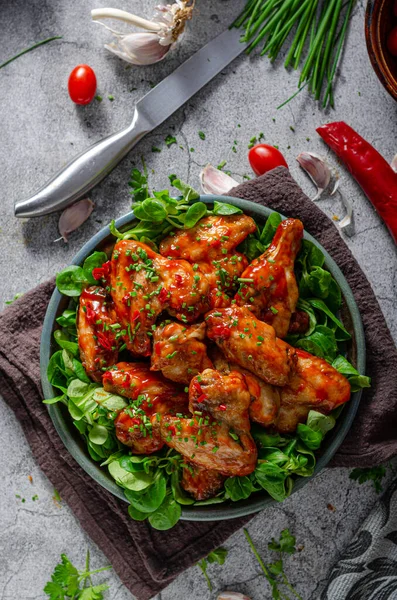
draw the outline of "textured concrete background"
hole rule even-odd
[[[149,68],[131,68],[102,49],[108,33],[90,22],[89,10],[102,4],[94,0],[1,0],[2,32],[0,62],[32,43],[52,35],[61,34],[63,38],[26,55],[0,71],[1,122],[0,127],[1,192],[0,213],[0,304],[40,283],[69,263],[73,255],[102,225],[128,211],[130,203],[127,184],[131,163],[144,155],[151,173],[151,184],[158,189],[167,186],[170,172],[197,186],[200,167],[209,161],[216,165],[223,159],[237,180],[250,171],[245,152],[250,138],[263,130],[267,141],[280,146],[291,166],[291,172],[310,195],[314,188],[293,160],[300,151],[309,149],[329,155],[315,134],[315,127],[330,119],[345,119],[360,131],[390,160],[395,153],[397,136],[396,103],[384,92],[371,68],[364,45],[364,2],[358,2],[352,21],[340,80],[336,92],[336,111],[324,114],[304,92],[280,112],[275,108],[296,89],[297,74],[285,72],[279,60],[274,67],[259,57],[239,58],[166,123],[140,143],[139,147],[90,195],[96,206],[91,219],[70,238],[70,244],[56,243],[58,215],[23,221],[13,218],[13,202],[29,195],[66,161],[93,142],[129,123],[134,102],[191,54],[225,28],[242,7],[245,0],[216,0],[198,1],[196,18],[178,49],[165,62]],[[55,506],[52,487],[36,466],[18,423],[4,402],[0,402],[2,481],[0,488],[0,600],[35,600],[43,597],[42,589],[62,551],[66,553],[81,566],[88,546],[95,566],[105,565],[105,558],[82,531],[66,505]],[[348,469],[327,470],[282,505],[259,514],[248,528],[265,556],[268,541],[288,525],[305,549],[287,561],[288,573],[305,599],[316,600],[330,569],[377,499],[371,485],[359,486],[348,478]],[[356,235],[346,240],[372,284],[392,333],[397,337],[395,248],[386,230],[357,186],[342,169],[342,189],[355,205]],[[243,591],[256,600],[271,597],[241,531],[228,540],[229,556],[224,567],[211,566],[209,570],[217,591],[225,588]],[[84,107],[74,107],[67,95],[67,77],[74,65],[85,62],[95,69],[103,102]],[[210,598],[203,578],[196,567],[185,572],[160,595],[162,600]],[[107,576],[112,588],[107,597],[116,600],[133,598],[113,573]],[[142,14],[149,3],[143,0],[117,0],[112,5]],[[328,199],[319,204],[328,215],[344,216],[339,200]],[[175,134],[179,143],[168,149],[162,142],[168,133]],[[153,145],[163,148],[161,153],[150,152]],[[199,139],[198,130],[206,132],[206,141]],[[236,138],[238,153],[231,152]],[[15,495],[19,494],[27,500],[23,503]]]

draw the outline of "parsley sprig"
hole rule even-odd
[[[285,588],[299,600],[303,600],[301,595],[297,592],[289,581],[284,571],[283,554],[293,554],[297,551],[295,545],[296,541],[295,537],[290,533],[288,529],[284,529],[281,533],[278,541],[273,538],[268,544],[268,549],[278,553],[278,560],[265,564],[258,552],[247,529],[244,528],[244,533],[249,544],[271,588],[273,600],[291,600],[291,597],[286,594]]]
[[[207,583],[209,589],[211,592],[213,588],[212,583],[207,573],[207,568],[209,564],[218,563],[219,565],[223,565],[225,561],[226,557],[229,551],[221,546],[220,548],[216,549],[208,554],[208,556],[199,561],[197,565],[202,571]]]
[[[110,588],[107,584],[92,585],[92,575],[113,568],[109,566],[90,571],[90,553],[87,549],[86,562],[84,570],[78,570],[64,553],[61,556],[61,562],[57,564],[51,577],[51,581],[46,584],[43,591],[48,596],[50,600],[103,600],[103,592]]]
[[[370,468],[357,468],[353,469],[349,476],[350,479],[358,481],[359,484],[362,484],[368,481],[372,481],[376,492],[379,493],[383,492],[382,481],[386,473],[386,466],[377,466]]]

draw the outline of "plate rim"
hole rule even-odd
[[[58,404],[46,405],[52,422],[67,450],[89,477],[108,491],[123,501],[128,502],[122,489],[106,475],[102,468],[83,451],[67,430],[67,425]],[[276,505],[277,501],[270,497],[254,497],[251,499],[239,501],[231,505],[217,504],[199,507],[182,507],[182,520],[193,521],[205,521],[226,520],[253,514],[267,507]],[[351,317],[357,350],[357,370],[364,375],[366,362],[366,350],[364,330],[359,310],[352,291],[344,275],[334,260],[318,241],[305,230],[304,237],[321,249],[325,257],[325,264],[340,286]],[[352,393],[344,418],[339,430],[323,454],[317,460],[313,475],[309,477],[298,477],[294,482],[292,494],[297,492],[321,472],[330,461],[344,440],[353,422],[361,400],[362,390]],[[57,309],[63,295],[55,288],[46,311],[40,342],[40,367],[42,388],[45,398],[51,398],[56,393],[47,378],[47,369],[51,354],[51,338]],[[216,200],[236,205],[244,211],[253,213],[257,216],[266,218],[275,211],[269,207],[239,198],[205,194],[196,199],[210,205]],[[85,258],[95,250],[97,246],[111,234],[108,224],[85,243],[69,264],[81,265]],[[115,224],[118,229],[123,227],[135,219],[133,210],[115,220]],[[287,217],[280,213],[283,219]]]

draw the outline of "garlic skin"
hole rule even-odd
[[[68,241],[68,236],[85,222],[91,214],[94,208],[94,204],[91,200],[86,198],[66,208],[61,215],[59,221],[58,226],[61,237],[67,244]]]
[[[321,195],[325,189],[327,189],[331,179],[331,172],[329,167],[325,161],[321,157],[314,153],[310,152],[302,152],[296,159],[299,164],[307,173],[317,187],[317,193],[313,200],[316,201]]]
[[[166,55],[172,46],[164,46],[160,44],[158,35],[155,33],[133,33],[125,35],[112,31],[117,39],[109,44],[105,44],[105,48],[122,59],[131,64],[138,66],[142,66],[154,64],[162,60]]]
[[[250,600],[250,598],[243,594],[236,592],[229,591],[225,591],[223,592],[222,592],[217,596],[217,600]]]
[[[177,0],[176,3],[156,6],[153,18],[149,20],[118,9],[107,8],[91,10],[92,19],[107,28],[116,37],[116,41],[105,45],[107,49],[129,63],[140,66],[153,64],[162,60],[181,36],[185,28],[186,21],[191,19],[195,0]],[[118,32],[100,21],[108,18],[118,20],[142,29],[146,29],[147,33],[140,33],[136,32],[126,33]]]
[[[390,165],[393,170],[393,171],[397,173],[397,154],[396,154],[390,164]]]
[[[230,191],[234,187],[240,184],[239,183],[222,171],[209,164],[207,164],[202,170],[200,174],[200,182],[204,194],[211,194],[220,195],[225,194]]]

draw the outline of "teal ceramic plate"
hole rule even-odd
[[[103,487],[119,498],[125,500],[123,491],[108,474],[106,467],[102,468],[90,458],[83,441],[73,423],[66,407],[61,404],[48,405],[48,410],[56,430],[69,452],[90,477]],[[311,241],[321,249],[325,256],[325,264],[341,288],[344,301],[342,309],[342,319],[346,327],[352,335],[352,341],[348,357],[361,374],[365,374],[365,342],[363,328],[359,312],[351,290],[341,271],[331,257],[314,238],[305,232],[305,238]],[[183,507],[182,519],[197,521],[209,521],[235,518],[254,513],[276,502],[264,492],[255,495],[244,501],[197,507]],[[56,290],[53,294],[46,313],[41,340],[41,379],[45,398],[55,397],[57,393],[48,381],[46,374],[50,357],[57,348],[53,338],[53,331],[57,328],[56,319],[66,307],[68,300]],[[354,393],[337,420],[337,425],[326,437],[317,456],[317,463],[313,477],[317,475],[329,462],[341,444],[351,426],[359,405],[362,390]],[[110,251],[116,240],[110,233],[109,228],[105,227],[88,242],[83,247],[73,260],[73,264],[81,265],[87,256],[96,250]],[[263,206],[235,198],[213,196],[209,195],[199,199],[207,204],[216,200],[227,202],[238,206],[247,214],[259,221],[265,220],[273,211]],[[135,219],[132,212],[116,220],[116,227],[122,231],[127,230]],[[311,478],[298,477],[295,483],[293,493],[302,488]]]

